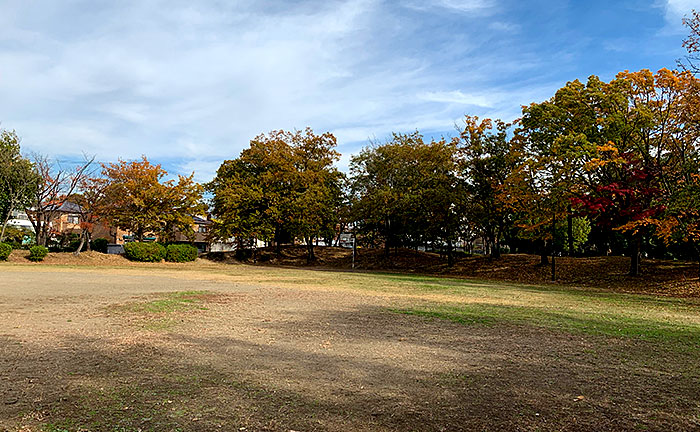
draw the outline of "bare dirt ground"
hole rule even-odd
[[[391,312],[395,308],[438,299],[435,294],[404,290],[404,282],[330,272],[277,269],[200,262],[186,265],[134,265],[123,268],[0,264],[0,431],[326,431],[449,431],[510,430],[537,431],[700,430],[700,369],[697,350],[677,348],[642,340],[575,333],[523,324],[472,325]]]

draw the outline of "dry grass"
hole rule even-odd
[[[0,381],[0,431],[66,431],[355,430],[375,431],[404,430],[542,430],[546,431],[633,430],[687,431],[700,428],[700,300],[602,292],[597,289],[380,273],[360,273],[199,262],[188,265],[157,264],[114,266],[2,264],[0,283]]]

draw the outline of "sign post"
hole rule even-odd
[[[353,233],[352,242],[352,268],[354,271],[355,267],[355,263],[356,245],[356,241],[355,236]]]

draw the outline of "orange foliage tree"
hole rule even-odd
[[[140,160],[131,162],[120,160],[116,163],[103,164],[102,174],[107,181],[104,191],[106,203],[105,212],[106,217],[117,226],[134,233],[137,240],[142,241],[145,235],[151,233],[156,235],[162,241],[172,240],[177,232],[190,237],[194,236],[192,216],[201,214],[207,210],[202,201],[202,186],[193,181],[193,176],[178,176],[177,180],[164,180],[168,173],[159,165],[153,165],[144,157]]]

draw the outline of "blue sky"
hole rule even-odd
[[[0,2],[0,128],[15,129],[22,138],[24,152],[39,151],[70,163],[86,152],[101,161],[147,157],[174,173],[195,173],[200,182],[209,180],[223,159],[235,158],[254,135],[271,130],[311,127],[317,132],[332,131],[338,139],[342,169],[368,139],[383,140],[393,131],[421,130],[427,137],[454,134],[455,126],[465,114],[516,119],[521,105],[546,99],[568,81],[595,74],[607,80],[622,70],[671,68],[684,53],[681,44],[686,32],[680,21],[692,8],[700,9],[700,0],[530,1],[464,0],[389,0],[209,1],[7,0]]]

